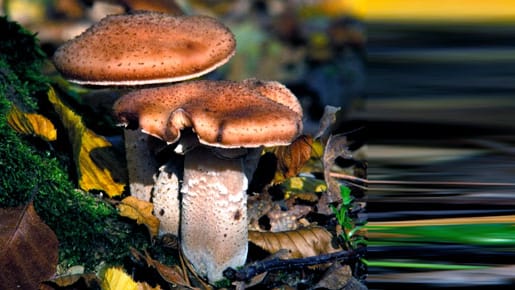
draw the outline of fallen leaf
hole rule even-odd
[[[304,228],[292,231],[276,232],[265,232],[249,231],[249,241],[250,241],[263,249],[271,253],[274,253],[282,249],[288,250],[289,254],[288,258],[300,258],[309,257],[336,252],[342,249],[333,247],[332,241],[333,237],[332,234],[322,227],[313,226],[315,227]]]
[[[331,135],[328,140],[325,148],[323,157],[324,177],[328,188],[326,197],[329,203],[341,201],[340,190],[340,183],[334,178],[330,174],[332,168],[335,164],[336,159],[339,157],[346,159],[352,159],[352,153],[349,151],[347,139],[345,133],[341,134]]]
[[[259,223],[259,219],[263,216],[273,208],[273,202],[272,198],[268,192],[265,191],[261,193],[254,195],[249,195],[247,199],[247,203],[248,207],[247,214],[249,222],[249,230],[259,230],[260,228]]]
[[[321,280],[315,285],[314,289],[325,289],[332,290],[345,289],[345,287],[349,282],[352,277],[352,272],[349,265],[343,265],[339,263],[334,263],[325,273]]]
[[[284,210],[276,203],[273,208],[267,215],[270,221],[270,232],[280,232],[296,230],[302,224],[298,221],[307,214],[313,210],[310,206],[300,205],[294,205],[290,207],[286,210]]]
[[[111,267],[106,270],[103,275],[102,280],[102,284],[101,286],[102,290],[158,290],[162,289],[159,284],[155,287],[151,287],[148,283],[144,282],[137,282],[132,279],[123,269],[116,267]]]
[[[118,206],[119,212],[121,216],[127,217],[134,220],[139,224],[144,224],[149,231],[151,237],[157,236],[159,229],[159,219],[153,215],[153,205],[151,202],[140,200],[133,196],[125,197]]]
[[[102,290],[138,290],[138,284],[127,274],[120,268],[111,267],[106,270],[102,278]]]
[[[329,106],[325,106],[324,111],[319,123],[319,128],[315,135],[314,134],[314,139],[319,139],[327,134],[330,128],[335,124],[336,120],[336,114],[340,111],[340,107]]]
[[[50,278],[55,272],[58,260],[58,241],[56,236],[52,230],[45,224],[44,224],[35,211],[32,202],[26,206],[18,208],[6,208],[0,209],[0,284],[2,289],[37,289],[39,284],[43,281]]]
[[[284,179],[296,176],[301,170],[304,165],[309,159],[311,156],[313,139],[309,136],[305,135],[301,135],[294,141],[290,145],[286,146],[282,146],[274,147],[272,150],[276,156],[278,161],[277,164],[277,170],[274,180],[274,184],[281,183]]]
[[[46,141],[55,141],[57,138],[57,132],[52,122],[48,119],[42,115],[34,113],[27,113],[20,110],[17,106],[13,105],[10,110],[7,117],[8,124],[12,128],[19,133],[23,134],[36,136]]]
[[[85,126],[80,116],[75,113],[60,100],[53,89],[50,89],[48,95],[49,100],[53,105],[69,135],[70,142],[72,143],[74,159],[77,165],[79,180],[79,187],[86,191],[95,190],[103,191],[111,197],[117,196],[121,195],[124,190],[125,182],[122,180],[116,180],[114,176],[120,177],[125,175],[114,171],[119,171],[125,168],[112,153],[112,144],[103,137],[94,133]],[[100,165],[98,161],[102,161]]]
[[[144,261],[149,267],[155,268],[161,277],[166,281],[173,284],[190,288],[192,287],[185,277],[186,274],[182,270],[178,265],[170,265],[172,266],[165,265],[154,259],[150,257],[148,253],[143,254],[132,248],[131,253],[136,259],[140,261]]]
[[[321,193],[327,190],[327,187],[325,181],[310,177],[306,177],[302,176],[303,177],[293,177],[285,180],[281,185],[282,188],[285,193],[285,197],[286,199],[301,193]]]

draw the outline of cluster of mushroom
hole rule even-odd
[[[56,68],[71,81],[81,84],[128,86],[185,81],[177,84],[138,89],[123,96],[114,103],[113,111],[120,124],[138,133],[125,135],[128,164],[133,159],[140,165],[146,162],[134,157],[131,148],[138,147],[138,151],[145,150],[146,136],[150,135],[171,144],[178,144],[176,150],[185,155],[182,185],[170,186],[164,198],[156,196],[157,188],[152,189],[154,196],[142,195],[144,199],[165,200],[172,205],[155,205],[163,226],[161,231],[180,235],[181,250],[199,274],[206,276],[211,283],[222,279],[225,268],[242,266],[246,259],[248,245],[246,195],[247,186],[253,170],[247,166],[248,160],[259,156],[262,147],[287,145],[302,132],[302,110],[296,97],[284,86],[277,82],[251,79],[243,81],[186,80],[198,77],[211,71],[226,63],[235,54],[235,38],[228,28],[213,18],[202,16],[175,16],[154,12],[138,12],[132,14],[108,16],[76,38],[66,43],[55,52],[54,61]],[[130,182],[141,177],[129,171]],[[131,194],[137,194],[138,187],[131,187]]]

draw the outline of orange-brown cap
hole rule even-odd
[[[107,16],[99,22],[74,39],[67,42],[57,49],[54,55],[53,60],[56,67],[68,80],[81,84],[98,85],[135,85],[174,82],[194,78],[207,73],[226,63],[235,53],[236,42],[230,30],[215,19],[205,16],[174,16],[157,12],[141,11],[133,14],[115,15]]]
[[[197,135],[200,142],[207,145],[226,148],[270,146],[287,145],[302,132],[302,111],[297,111],[300,106],[296,99],[287,88],[276,82],[266,82],[254,80],[241,82],[200,80],[187,82],[164,87],[138,90],[123,96],[114,104],[114,112],[121,124],[133,129],[139,126],[142,131],[171,143],[179,139],[181,130],[190,127]],[[257,87],[269,87],[274,88],[261,91]],[[282,94],[280,97],[270,96],[277,93]]]

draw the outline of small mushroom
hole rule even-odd
[[[228,28],[215,19],[205,16],[174,16],[160,12],[138,11],[133,13],[107,16],[74,39],[67,42],[57,49],[53,57],[54,65],[61,74],[72,82],[85,85],[112,86],[142,85],[175,82],[198,77],[209,72],[226,63],[235,53],[235,38]],[[151,137],[140,132],[125,131],[125,144],[131,194],[140,199],[149,201],[152,193],[156,215],[161,218],[166,217],[167,221],[160,224],[160,233],[168,233],[177,234],[179,222],[178,184],[173,184],[177,179],[171,171],[172,165],[160,167],[157,161],[151,153],[148,145]],[[177,216],[176,222],[171,221],[171,216]],[[160,173],[156,177],[158,166]]]
[[[188,132],[196,135],[199,145],[185,153],[183,185],[181,189],[182,194],[181,227],[181,246],[183,253],[201,275],[207,276],[210,283],[223,278],[223,271],[229,267],[238,267],[245,263],[248,247],[248,229],[246,199],[246,191],[249,177],[245,173],[244,163],[246,150],[265,146],[274,146],[287,145],[302,132],[302,110],[296,97],[284,86],[276,82],[266,82],[253,79],[240,82],[199,80],[187,82],[165,87],[144,89],[132,92],[120,98],[114,105],[114,112],[121,124],[130,128],[139,127],[144,132],[170,143],[182,140],[181,131]]]

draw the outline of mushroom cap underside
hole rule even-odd
[[[185,128],[192,128],[198,137],[200,142],[207,145],[225,148],[270,146],[287,145],[302,132],[302,111],[294,95],[290,93],[287,88],[276,82],[266,82],[254,80],[247,80],[243,82],[198,80],[162,87],[138,90],[123,96],[114,104],[114,113],[121,124],[133,129],[138,127],[144,132],[170,143],[174,143],[179,139],[181,130]],[[282,96],[269,97],[255,87],[268,86],[277,88],[262,90],[269,93],[273,92],[282,94]]]
[[[111,15],[104,18],[77,37],[67,42],[57,49],[53,58],[54,64],[64,77],[79,84],[102,85],[139,85],[180,81],[197,77],[207,73],[226,63],[234,55],[236,44],[234,36],[229,29],[215,19],[207,16],[173,16],[157,12],[141,11],[133,14]]]

